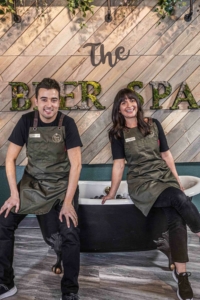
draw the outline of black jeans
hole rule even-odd
[[[49,213],[42,215],[37,216],[39,223],[42,228],[43,235],[50,238],[52,234],[59,232],[62,238],[62,257],[63,263],[64,273],[63,277],[61,281],[61,288],[62,294],[77,293],[79,288],[78,284],[78,280],[80,261],[80,249],[79,232],[79,228],[74,227],[72,221],[69,229],[66,224],[66,220],[60,221],[58,217],[62,206],[58,203],[51,209]],[[20,222],[24,219],[26,215],[17,214],[10,212],[7,218],[4,218],[4,214],[0,215],[0,283],[4,284],[10,288],[13,287],[14,281],[14,271],[12,266],[13,262],[14,242],[14,233],[18,226]]]
[[[169,240],[171,251],[172,258],[174,262],[178,262],[183,263],[188,261],[187,240],[187,232],[186,225],[188,225],[192,232],[196,233],[200,231],[200,215],[196,207],[184,193],[180,189],[173,187],[169,187],[162,192],[157,199],[153,206],[153,207],[157,207],[162,208],[166,216],[168,222],[169,234]]]

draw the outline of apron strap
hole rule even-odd
[[[66,115],[62,113],[59,120],[58,128],[60,129],[62,126],[63,120],[65,116]]]
[[[33,125],[33,130],[37,130],[38,122],[38,110],[35,110],[34,118]]]
[[[33,130],[37,130],[38,122],[38,117],[39,113],[38,115],[38,110],[35,110],[34,118],[33,125]],[[59,130],[62,126],[63,120],[65,116],[65,114],[61,114],[61,116],[59,120],[59,125],[58,123]]]

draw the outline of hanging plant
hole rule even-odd
[[[74,16],[76,13],[76,9],[79,9],[81,13],[83,18],[87,17],[86,16],[86,12],[89,11],[93,14],[94,13],[93,10],[94,6],[92,4],[93,0],[66,0],[67,2],[67,7],[71,12]],[[81,22],[80,25],[82,29],[86,24]]]
[[[187,3],[183,1],[185,0],[158,0],[157,6],[155,10],[163,20],[166,16],[170,16],[174,14],[176,8],[187,5],[185,4]],[[79,9],[83,18],[87,17],[86,16],[86,14],[89,10],[93,15],[94,11],[93,12],[94,5],[92,5],[93,1],[93,0],[66,0],[66,6],[74,16],[76,13],[76,9]],[[10,13],[16,14],[14,2],[16,0],[0,0],[0,14],[4,14],[8,12],[12,12]],[[131,6],[135,5],[136,0],[123,0],[123,4],[121,5]],[[80,24],[81,28],[85,26],[86,26],[86,24],[82,22]],[[40,6],[44,7],[44,2],[46,6],[48,4],[43,0],[42,1],[43,4]],[[39,7],[39,4],[37,0],[36,1],[36,2]],[[20,0],[21,4],[24,0]]]
[[[14,4],[13,0],[0,0],[0,15],[6,14],[8,12],[15,13],[15,11],[13,7],[14,7]]]
[[[93,1],[94,0],[66,0],[66,6],[74,16],[76,13],[76,9],[79,9],[83,18],[87,17],[86,16],[86,14],[89,10],[93,15],[94,11],[93,12],[94,5],[92,5]],[[8,12],[10,12],[14,14],[16,14],[14,3],[15,0],[0,0],[0,14],[2,14],[2,15]],[[42,0],[42,5],[36,0],[36,4],[37,8],[39,6],[46,7],[47,5],[46,1],[44,0]],[[86,24],[82,22],[80,24],[81,28],[85,26],[86,26]],[[23,1],[24,0],[20,0],[21,5]]]
[[[89,11],[92,13],[93,13],[93,8],[94,6],[92,4],[93,0],[65,0],[67,1],[67,5],[66,5],[70,11],[71,11],[74,16],[76,12],[75,10],[78,8],[81,12],[83,17],[86,17],[86,12]]]
[[[163,20],[166,16],[171,16],[175,13],[175,9],[178,7],[187,5],[185,4],[187,3],[181,0],[159,0],[157,4],[157,6],[155,10]]]

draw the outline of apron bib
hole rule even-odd
[[[62,126],[63,119],[65,115],[62,114],[59,121],[58,127],[37,127],[38,123],[38,112],[36,110],[33,127],[30,128],[29,133],[27,149],[28,164],[26,166],[24,174],[20,183],[20,208],[18,212],[20,214],[36,214],[38,215],[48,213],[56,201],[63,201],[67,190],[70,165],[67,153],[65,149],[65,127]]]
[[[180,188],[178,183],[171,171],[166,164],[166,163],[161,157],[159,148],[158,135],[158,129],[156,124],[151,120],[151,133],[145,137],[142,134],[137,127],[125,130],[124,131],[125,156],[127,161],[128,167],[127,179],[128,187],[129,194],[134,203],[142,212],[146,216],[147,216],[151,208],[158,197],[167,187],[172,187]]]

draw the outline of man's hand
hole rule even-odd
[[[70,229],[70,219],[71,219],[75,227],[79,226],[78,225],[78,217],[74,208],[72,204],[66,204],[64,203],[60,212],[59,217],[59,219],[62,223],[63,221],[63,216],[65,216],[68,229],[69,227]]]
[[[11,197],[13,196],[9,197],[7,201],[6,200],[3,206],[2,206],[0,210],[0,214],[1,214],[5,211],[6,211],[5,215],[5,219],[7,217],[10,211],[13,207],[17,207],[15,209],[15,213],[17,213],[19,209],[20,204],[20,200],[19,197]]]

